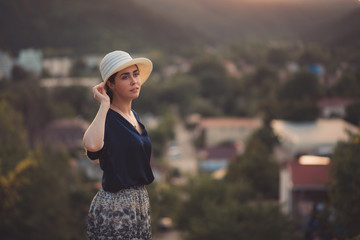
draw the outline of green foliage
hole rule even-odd
[[[1,147],[0,156],[0,174],[5,174],[14,168],[20,161],[26,157],[28,150],[27,136],[27,132],[23,124],[23,120],[21,114],[12,107],[8,102],[1,98],[0,103],[0,133],[1,131],[0,142]]]
[[[277,108],[278,106],[277,113],[277,118],[283,119],[285,120],[297,122],[306,121],[313,121],[318,117],[319,111],[317,107],[314,103],[313,101],[306,99],[304,100],[296,100],[289,102],[290,101],[286,101],[279,103],[278,102]]]
[[[179,189],[174,186],[163,184],[157,183],[153,183],[147,187],[149,194],[151,208],[151,212],[152,230],[154,233],[158,231],[157,227],[159,224],[159,220],[164,217],[168,217],[172,219],[175,219],[179,212],[181,204],[181,198]]]
[[[336,83],[331,89],[331,93],[336,96],[347,97],[352,98],[356,98],[359,96],[360,92],[360,78],[356,77],[355,74],[350,71],[346,71],[343,75]]]
[[[289,60],[289,54],[285,49],[277,48],[273,48],[269,50],[269,51],[266,58],[268,63],[273,66],[276,67],[280,68],[285,66],[285,65]]]
[[[181,209],[178,221],[178,226],[187,232],[187,239],[191,240],[214,239],[274,239],[297,239],[292,232],[292,224],[288,218],[282,214],[278,206],[267,203],[252,203],[248,202],[250,196],[248,189],[241,187],[235,188],[225,182],[213,180],[205,178],[206,179],[199,179],[189,184],[187,191],[189,197]],[[242,195],[242,197],[236,198]]]
[[[168,110],[166,110],[161,117],[160,121],[159,119],[159,124],[157,128],[149,130],[149,135],[152,142],[152,153],[154,158],[156,159],[160,159],[163,155],[168,142],[174,139],[175,135],[175,129],[176,120],[173,114]]]
[[[318,110],[315,101],[321,96],[322,92],[320,85],[316,76],[311,73],[305,72],[301,72],[296,74],[289,80],[282,85],[278,92],[278,96],[277,111],[278,117],[286,120],[295,121],[312,121],[318,117]]]
[[[26,130],[27,130],[29,143],[33,146],[35,146],[40,137],[40,134],[43,129],[52,118],[52,114],[50,106],[50,102],[47,97],[45,90],[40,87],[35,79],[31,79],[27,78],[27,79],[13,83],[7,84],[4,88],[0,90],[0,93],[5,100],[10,103],[11,107],[17,110],[22,116]]]
[[[246,148],[245,152],[234,160],[229,166],[227,176],[226,174],[226,179],[230,184],[240,182],[249,185],[254,192],[256,197],[260,198],[275,199],[278,197],[278,181],[279,183],[278,175],[279,167],[275,161],[271,157],[271,153],[268,148],[265,144],[258,140],[255,139],[248,142]]]
[[[348,104],[350,105],[346,106],[345,113],[346,111],[345,117],[344,119],[349,122],[355,125],[355,126],[359,126],[360,124],[360,102],[355,102],[357,103]]]
[[[330,187],[330,192],[329,192],[331,203],[335,210],[336,218],[339,222],[341,227],[344,231],[347,238],[352,238],[360,234],[358,224],[360,220],[360,205],[358,204],[360,200],[360,137],[359,133],[354,135],[350,135],[350,140],[347,142],[340,142],[336,147],[332,159],[330,174],[332,180]]]
[[[227,190],[225,186],[224,182],[216,181],[206,177],[201,177],[192,180],[187,186],[185,193],[185,195],[188,200],[184,202],[179,213],[177,220],[177,225],[180,230],[188,230],[192,228],[192,224],[191,219],[200,219],[204,216],[207,209],[205,208],[206,204],[217,205],[217,206],[225,203],[227,196]]]
[[[48,97],[50,100],[52,113],[55,118],[74,117],[81,117],[90,121],[91,121],[96,112],[98,107],[94,100],[93,95],[89,88],[80,86],[74,86],[72,87],[57,87],[51,91]]]
[[[45,104],[40,101],[45,95],[39,94],[39,89],[24,82],[23,84],[29,87],[29,93],[26,92],[23,86],[17,84],[1,89],[0,112],[0,129],[1,133],[0,140],[2,147],[0,153],[0,203],[0,234],[3,238],[11,240],[16,239],[85,239],[86,215],[92,194],[80,177],[80,173],[75,172],[68,162],[70,157],[65,150],[57,150],[46,148],[33,149],[28,142],[27,131],[22,120],[24,115],[26,120],[35,122],[27,123],[27,127],[36,126],[35,120],[42,122],[44,118],[42,114],[32,115],[42,111]],[[34,94],[34,99],[29,98],[30,93]],[[19,95],[11,93],[16,89]],[[29,114],[28,110],[36,110]],[[31,109],[22,108],[27,106]],[[8,103],[9,99],[13,102]]]
[[[278,96],[279,100],[300,100],[309,99],[313,100],[317,99],[320,95],[321,91],[320,86],[318,80],[315,75],[309,72],[298,72],[279,89]]]
[[[308,44],[304,50],[301,53],[299,57],[299,63],[304,66],[322,63],[322,64],[327,63],[330,59],[331,57],[329,52],[323,47],[317,44]]]
[[[210,204],[206,204],[207,210],[201,219],[191,219],[192,226],[189,232],[189,240],[206,240],[204,239],[210,240],[227,239],[231,240],[240,239],[252,239],[259,240],[266,239],[275,240],[296,239],[292,231],[290,221],[284,216],[281,213],[277,206],[267,206],[262,204],[248,205],[240,205],[235,203],[226,205],[216,206]]]
[[[19,194],[22,188],[30,182],[29,178],[25,175],[28,170],[38,165],[37,161],[32,154],[24,159],[18,162],[14,168],[7,171],[0,175],[0,199],[2,203],[0,209],[3,214],[8,213],[9,215],[9,209],[13,208],[18,202],[22,200],[22,198]],[[0,161],[1,164],[4,161]]]
[[[201,95],[206,98],[210,98],[216,100],[214,101],[221,100],[222,96],[230,90],[229,82],[229,78],[225,69],[221,62],[215,60],[211,58],[210,59],[202,60],[198,62],[194,63],[190,71],[190,74],[197,78],[201,86]]]
[[[70,168],[69,161],[69,157],[66,151],[55,150],[43,148],[40,148],[34,152],[31,159],[37,163],[35,167],[30,168],[20,176],[15,179],[18,183],[23,177],[27,179],[26,186],[19,185],[18,192],[20,197],[16,204],[12,205],[1,211],[0,224],[0,232],[3,237],[7,239],[84,239],[86,224],[86,214],[88,210],[88,205],[91,200],[90,192],[81,186],[79,181],[76,177],[76,173]]]
[[[269,125],[263,124],[265,125],[258,129],[253,132],[249,139],[250,139],[249,142],[258,140],[262,143],[267,147],[267,153],[272,153],[274,147],[280,143],[279,141],[279,137],[276,135],[275,134],[271,126]]]

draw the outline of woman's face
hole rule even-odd
[[[138,67],[136,65],[132,65],[132,66],[126,68],[118,72],[115,77],[114,83],[109,82],[107,83],[110,89],[112,90],[114,98],[127,99],[134,99],[138,97],[140,92],[141,87],[141,83],[140,74]]]

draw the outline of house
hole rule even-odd
[[[213,172],[227,167],[232,160],[239,154],[239,151],[235,144],[228,144],[230,145],[217,146],[205,148],[202,152],[202,156],[200,161],[199,162],[198,170],[201,172]]]
[[[221,145],[224,143],[236,143],[243,146],[246,142],[248,138],[254,131],[262,126],[262,122],[260,118],[203,118],[200,122],[197,128],[198,133],[203,139],[203,143],[204,147],[209,147]]]
[[[320,116],[324,118],[338,117],[342,118],[345,117],[346,112],[346,108],[347,106],[355,101],[354,99],[340,98],[323,98],[325,99],[320,99],[317,103],[317,107],[319,108],[320,112]]]
[[[82,146],[82,139],[84,134],[90,123],[82,119],[77,118],[71,119],[59,119],[52,122],[44,129],[43,137],[45,142],[52,146],[58,146],[65,147],[70,150],[76,150]]]
[[[62,57],[60,58],[47,58],[43,60],[42,65],[43,69],[50,75],[48,76],[57,77],[68,77],[70,74],[73,63],[73,61],[68,57]]]
[[[329,173],[329,162],[309,164],[296,161],[287,162],[282,165],[280,171],[280,203],[284,212],[293,216],[300,220],[299,225],[300,230],[305,230],[314,208],[320,204],[328,202],[327,186],[330,182]]]
[[[328,156],[332,154],[334,148],[339,141],[347,141],[349,137],[347,132],[356,133],[360,130],[355,126],[341,119],[317,119],[319,120],[308,122],[293,122],[281,120],[272,120],[271,125],[275,134],[279,136],[280,140],[280,145],[276,147],[274,151],[276,156],[280,163],[291,161],[298,158],[298,156],[306,154]]]
[[[346,141],[350,138],[348,132],[352,133],[356,133],[360,130],[355,126],[341,119],[320,119],[310,122],[292,122],[280,120],[273,120],[271,123],[275,134],[279,136],[280,145],[275,148],[274,153],[280,164],[280,183],[279,202],[284,212],[293,216],[300,220],[299,224],[299,229],[304,231],[314,209],[328,201],[327,186],[330,182],[329,173],[329,168],[331,165],[331,156],[336,146],[339,141]]]

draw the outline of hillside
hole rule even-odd
[[[354,32],[351,27],[360,22],[358,19],[354,20],[344,18],[340,21],[354,21],[347,24],[339,23],[335,35],[328,26],[330,21],[333,24],[360,5],[357,0],[225,0],[221,1],[215,0],[131,0],[75,0],[34,0],[30,1],[18,0],[0,1],[0,49],[15,52],[22,48],[43,48],[54,50],[59,54],[75,54],[83,52],[104,52],[117,48],[122,48],[131,51],[145,51],[151,49],[160,49],[170,52],[180,52],[184,49],[195,44],[226,44],[246,39],[296,39],[300,38],[322,40],[322,36],[339,43],[346,43],[349,38],[356,38],[359,31]]]
[[[118,48],[142,50],[152,48],[158,48],[168,50],[176,50],[198,41],[204,41],[203,37],[189,26],[184,27],[179,23],[163,17],[158,13],[153,13],[144,7],[137,4],[132,1],[122,0],[75,0],[35,0],[29,1],[14,0],[10,1],[0,1],[0,49],[15,52],[20,49],[29,47],[40,48],[55,48],[59,51],[68,53],[86,52],[107,51],[114,48]]]
[[[305,38],[309,41],[316,41],[333,47],[350,48],[360,48],[360,5],[359,7],[347,14],[329,23],[319,26],[306,34]]]
[[[298,37],[312,28],[333,20],[348,12],[360,4],[355,0],[225,0],[221,1],[213,0],[184,0],[180,1],[174,0],[135,0],[136,2],[172,19],[194,28],[214,41],[222,43],[227,43],[239,40],[239,39],[268,37],[273,38],[288,38],[293,39]]]

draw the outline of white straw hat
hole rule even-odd
[[[152,71],[153,67],[151,60],[144,58],[133,58],[126,52],[117,50],[106,54],[100,63],[100,71],[102,78],[105,83],[111,75],[124,69],[135,64],[139,67],[141,83],[143,84],[148,78]]]

